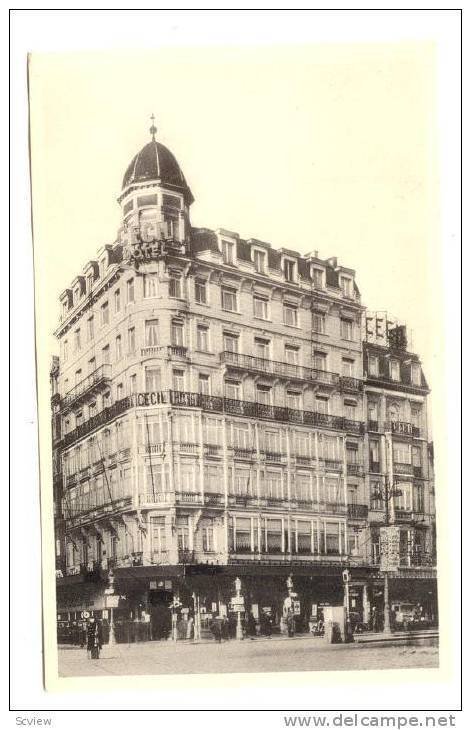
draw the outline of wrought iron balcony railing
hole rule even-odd
[[[241,459],[247,459],[252,460],[256,453],[256,448],[240,447],[233,447],[234,458]]]
[[[225,502],[224,494],[220,493],[204,493],[204,501],[205,505],[212,506],[223,506]]]
[[[348,506],[348,517],[352,518],[361,519],[367,519],[369,510],[368,505],[350,503]]]
[[[320,464],[324,466],[325,470],[330,471],[334,471],[339,472],[343,470],[343,462],[339,460],[320,458]]]
[[[340,389],[345,392],[361,392],[363,389],[363,381],[357,378],[352,377],[348,376],[340,376]]]
[[[114,403],[78,426],[72,431],[64,435],[61,446],[66,447],[77,440],[87,435],[100,426],[104,425],[130,408],[133,404],[133,396],[128,396]]]
[[[259,372],[280,377],[318,382],[327,385],[336,386],[339,382],[339,374],[319,369],[306,367],[292,363],[277,361],[229,351],[223,351],[220,357],[222,362],[234,368]]]
[[[146,392],[133,394],[122,399],[111,405],[78,426],[72,431],[64,435],[61,444],[63,448],[68,446],[103,425],[107,423],[131,408],[167,404],[177,407],[192,408],[198,408],[208,412],[213,412],[259,419],[302,424],[314,427],[318,427],[360,434],[364,432],[364,423],[339,416],[310,411],[300,410],[274,405],[191,392],[170,390],[166,391]]]
[[[98,390],[109,387],[111,378],[111,364],[103,364],[95,370],[88,376],[81,381],[65,395],[62,401],[62,409],[65,410],[77,405],[83,399],[94,393]]]
[[[359,476],[363,475],[363,467],[361,464],[355,463],[348,463],[347,461],[347,474],[350,475],[355,476]]]
[[[393,470],[395,474],[408,475],[413,475],[413,467],[411,463],[393,462]]]
[[[403,435],[407,435],[415,437],[420,437],[421,432],[419,427],[407,422],[397,421],[390,421],[391,432]]]
[[[380,462],[378,461],[374,461],[370,460],[370,473],[380,473]]]

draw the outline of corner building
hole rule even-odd
[[[385,410],[384,386],[365,378],[364,313],[353,270],[339,265],[337,258],[319,259],[317,252],[305,255],[255,239],[242,240],[236,232],[191,227],[192,193],[174,156],[154,138],[134,157],[125,173],[119,199],[124,219],[115,242],[102,248],[60,296],[61,318],[56,332],[61,352],[51,368],[58,611],[60,619],[76,620],[84,609],[100,616],[105,607],[104,591],[112,568],[121,598],[114,612],[118,639],[121,625],[145,619],[150,637],[163,636],[170,601],[176,596],[188,608],[225,612],[234,592],[234,578],[241,577],[245,604],[257,617],[266,609],[278,623],[290,574],[300,601],[299,626],[305,625],[315,606],[344,601],[342,570],[349,566],[352,575],[351,606],[367,620],[374,597],[380,595],[375,530],[382,515],[371,502],[371,450],[377,436],[369,428],[372,403]],[[430,515],[422,530],[432,532],[433,510],[427,501]],[[429,491],[428,471],[424,478],[424,493]]]

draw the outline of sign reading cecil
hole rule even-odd
[[[380,527],[380,570],[385,571],[396,571],[400,566],[400,528],[395,526]]]

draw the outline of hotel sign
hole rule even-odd
[[[395,526],[380,527],[380,571],[397,571],[400,566],[400,528]]]

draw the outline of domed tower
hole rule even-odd
[[[123,227],[120,239],[124,245],[132,247],[141,244],[153,244],[166,242],[184,249],[189,239],[189,209],[194,199],[177,160],[169,149],[155,139],[157,129],[154,124],[154,118],[152,114],[151,139],[134,157],[127,168],[123,178],[122,190],[118,198],[123,214]]]

